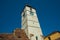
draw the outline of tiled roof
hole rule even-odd
[[[56,33],[60,33],[60,31],[56,31],[49,34],[50,35],[45,36],[45,38],[52,35]]]

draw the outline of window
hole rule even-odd
[[[38,37],[36,35],[36,40],[38,40]]]
[[[21,38],[21,36],[18,36],[18,38]]]
[[[25,17],[25,13],[24,12],[23,17]]]
[[[34,13],[35,12],[30,12],[30,16],[31,14],[33,17]]]

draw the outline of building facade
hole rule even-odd
[[[36,12],[36,10],[35,9],[28,5],[26,5],[22,13],[22,28],[20,29],[24,29],[24,30],[26,34],[30,40],[43,40],[43,37],[41,36],[43,36],[42,32],[38,19]]]

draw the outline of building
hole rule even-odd
[[[60,32],[59,31],[55,31],[57,32],[54,32],[50,34],[43,39],[47,40],[60,40]]]
[[[26,34],[30,40],[43,40],[43,36],[42,38],[43,35],[42,32],[38,19],[36,12],[36,9],[35,9],[28,5],[27,4],[22,12],[22,28],[20,29],[24,29],[24,30]]]
[[[24,31],[24,30],[18,28],[14,30],[13,33],[8,33],[0,34],[0,40],[29,40]]]
[[[22,12],[22,16],[21,14],[22,18],[22,25],[21,29],[19,28],[18,28],[13,31],[13,33],[6,33],[0,34],[0,40],[60,40],[60,32],[58,31],[52,33],[47,36],[43,37],[42,31],[40,26],[36,12],[36,9],[35,9],[28,5],[26,5]]]
[[[30,6],[28,5],[26,5],[22,12],[22,16],[21,14],[22,18],[22,25],[21,29],[18,28],[13,31],[13,33],[6,33],[0,34],[0,40],[43,40],[43,37],[41,36],[43,36],[40,26],[36,13],[36,10]]]

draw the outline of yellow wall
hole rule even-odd
[[[50,40],[47,38],[45,38],[45,40]]]
[[[49,40],[49,38],[48,37],[52,38],[51,39],[51,40],[55,40],[59,38],[60,38],[60,33],[58,32],[53,34],[52,34],[48,36],[44,38],[46,39],[44,40]]]

